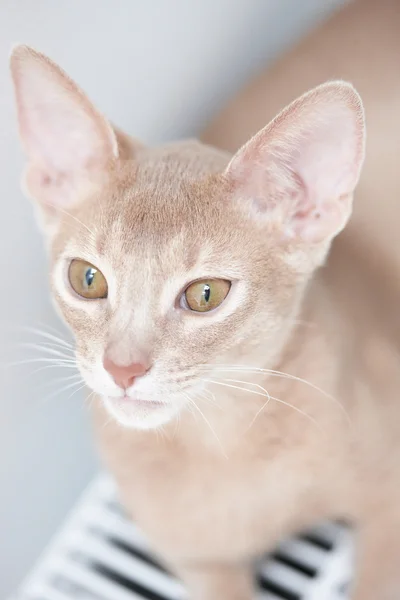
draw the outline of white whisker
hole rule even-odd
[[[216,401],[215,395],[209,390],[205,388],[201,390],[192,390],[192,394],[196,394],[199,398],[199,400],[202,400],[207,402],[212,405],[215,405],[217,408],[222,409],[222,408]],[[205,396],[205,392],[209,393],[211,397],[212,398]]]
[[[52,364],[46,365],[35,370],[29,373],[28,376],[29,377],[34,375],[45,370],[50,369],[56,368],[59,369],[72,369],[77,370],[77,366],[76,364],[72,365],[68,364],[64,364],[62,365],[55,363],[56,364]]]
[[[172,436],[172,440],[174,440],[177,434],[179,427],[181,423],[181,413],[179,410],[176,416],[176,423],[174,431]]]
[[[76,222],[87,230],[95,240],[95,233],[85,224],[78,218],[59,206],[58,205],[57,210],[76,221]],[[50,206],[52,206],[51,203],[46,203]]]
[[[96,397],[96,393],[97,392],[93,391],[85,398],[85,403],[89,411],[91,409]]]
[[[252,374],[265,374],[271,377],[278,377],[280,378],[298,382],[306,385],[334,403],[343,414],[347,421],[349,426],[352,426],[352,422],[350,417],[344,406],[340,403],[338,399],[310,381],[294,375],[277,370],[267,369],[256,367],[251,367],[244,365],[203,365],[204,368],[208,370],[211,374],[214,372],[219,372],[223,373],[236,372]]]
[[[113,420],[113,416],[111,415],[109,415],[107,419],[104,422],[101,428],[102,432]]]
[[[71,399],[74,395],[84,388],[86,387],[86,383],[84,381],[83,384],[78,388],[71,393],[68,397],[67,400]],[[82,382],[83,381],[79,382],[77,383],[82,383]]]
[[[64,377],[56,378],[50,381],[45,383],[43,387],[47,387],[51,386],[55,384],[59,385],[58,384],[78,379],[83,382],[83,380],[79,372],[78,372],[71,375]]]
[[[159,435],[160,435],[161,439],[161,441],[166,441],[164,440],[169,438],[168,437],[163,425],[161,424],[155,429],[157,436],[157,440]]]
[[[312,416],[293,405],[287,402],[275,397],[270,395],[264,389],[264,393],[254,390],[250,390],[245,388],[230,384],[219,381],[212,380],[206,379],[202,379],[203,382],[211,383],[243,391],[268,398],[268,400],[272,400],[287,407],[292,408],[296,412],[302,415],[311,421],[319,430],[323,432],[323,430],[317,422]],[[248,385],[248,382],[240,382],[245,385]]]
[[[271,399],[271,397],[269,394],[268,397],[266,401],[260,408],[250,423],[246,431],[247,432],[249,431],[256,421],[258,417],[264,410],[268,405]]]
[[[183,392],[181,392],[187,399],[189,402],[193,407],[200,415],[203,419],[219,446],[224,457],[224,458],[228,459],[228,457],[218,436],[212,427],[209,421],[205,416],[194,400],[191,399],[189,395]]]
[[[56,347],[52,346],[48,343],[39,344],[30,342],[25,342],[27,343],[22,343],[17,345],[21,348],[36,350],[46,352],[49,354],[63,358],[71,359],[75,357],[72,353],[68,354],[65,352],[60,350]]]
[[[57,343],[59,345],[63,346],[67,349],[71,350],[73,349],[73,345],[69,343],[65,340],[59,337],[54,334],[34,327],[28,326],[24,326],[20,328],[25,332],[35,334],[43,337],[50,341]]]
[[[81,384],[81,381],[76,381],[60,389],[55,390],[53,393],[47,396],[43,399],[42,400],[43,404],[44,402],[48,402],[55,397],[56,397],[63,394],[70,389],[71,389]],[[85,386],[80,386],[83,387]],[[82,388],[77,388],[80,389]]]
[[[27,364],[42,363],[50,363],[55,366],[65,367],[68,366],[72,366],[76,367],[76,360],[72,359],[60,358],[55,359],[48,357],[39,357],[35,358],[31,358],[13,362],[2,365],[5,368],[11,367],[22,366]]]

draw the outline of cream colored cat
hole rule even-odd
[[[397,405],[400,376],[397,358],[389,339],[380,331],[376,305],[368,300],[369,284],[351,242],[337,245],[323,269],[332,241],[347,223],[364,156],[364,120],[360,97],[349,84],[332,81],[298,98],[232,157],[192,140],[149,149],[113,129],[77,87],[53,62],[33,50],[19,45],[11,56],[21,138],[29,162],[23,183],[27,194],[37,202],[50,249],[52,290],[58,308],[75,335],[77,361],[86,383],[97,395],[94,417],[105,461],[118,481],[123,502],[159,551],[188,585],[192,600],[249,600],[253,595],[252,558],[274,545],[282,536],[329,516],[352,519],[359,531],[359,561],[354,600],[393,600],[400,597],[400,508],[400,410]],[[380,569],[371,569],[378,558]]]

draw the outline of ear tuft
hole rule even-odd
[[[364,113],[360,97],[350,83],[336,81],[324,84],[305,94],[286,108],[268,125],[251,139],[232,159],[225,174],[232,182],[236,199],[263,218],[280,226],[286,238],[298,238],[311,243],[330,241],[345,225],[351,213],[352,195],[358,181],[364,157],[365,136]]]

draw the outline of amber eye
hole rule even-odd
[[[206,312],[215,309],[221,304],[228,294],[231,284],[229,281],[221,279],[211,279],[209,280],[205,280],[197,281],[189,285],[184,294],[187,306],[191,310],[197,312]]]
[[[108,287],[107,282],[101,271],[91,264],[83,260],[75,259],[70,263],[68,277],[69,275],[69,281],[74,291],[80,296],[87,299],[98,299],[107,297]]]

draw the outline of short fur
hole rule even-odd
[[[40,208],[51,255],[51,282],[56,304],[75,336],[77,360],[86,383],[98,394],[92,411],[104,460],[116,478],[124,504],[152,541],[155,548],[187,584],[194,600],[249,600],[253,594],[252,559],[286,535],[327,517],[344,517],[359,525],[360,561],[353,599],[393,600],[398,597],[396,551],[386,558],[383,587],[371,570],[371,557],[389,543],[394,551],[400,548],[397,534],[383,541],[377,511],[384,513],[394,532],[400,521],[398,508],[400,428],[396,403],[400,381],[398,359],[389,336],[383,335],[373,302],[367,302],[369,283],[354,248],[338,245],[323,268],[332,240],[346,224],[363,159],[364,131],[362,103],[351,85],[336,81],[319,87],[295,101],[233,156],[191,140],[148,149],[113,129],[65,74],[46,57],[28,48],[16,47],[11,58],[21,136],[29,161],[24,187]],[[232,289],[219,309],[201,316],[180,307],[179,296],[190,282],[207,276],[232,280]],[[77,297],[68,285],[67,268],[72,258],[83,258],[100,268],[109,283],[108,299],[87,302]],[[103,367],[104,353],[120,366],[143,361],[152,366],[146,375],[135,380],[126,397]]]

